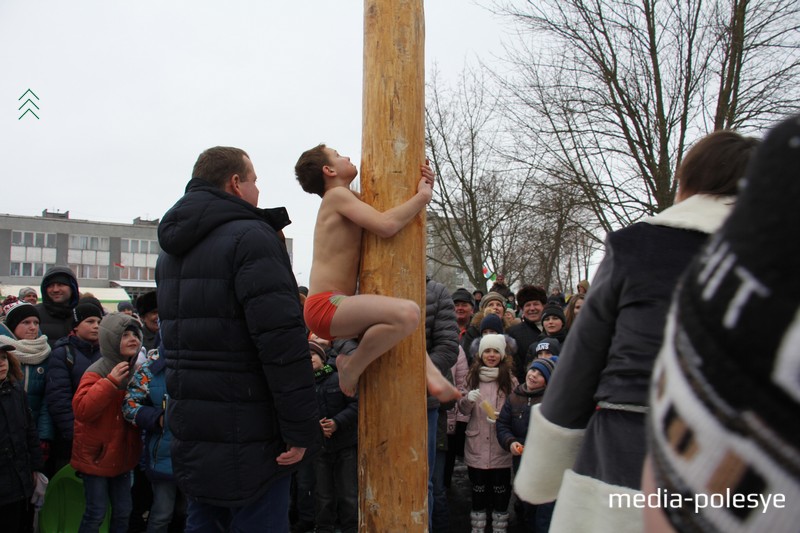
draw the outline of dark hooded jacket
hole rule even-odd
[[[73,317],[72,310],[77,306],[79,299],[79,289],[76,277],[68,267],[58,266],[48,270],[42,280],[41,286],[42,302],[36,305],[40,318],[40,330],[42,334],[47,336],[49,345],[53,348],[58,340],[71,332],[73,324]],[[57,304],[47,295],[47,287],[51,284],[51,280],[57,276],[67,278],[72,292],[70,299],[66,304]]]
[[[275,459],[290,446],[306,448],[304,461],[320,449],[322,438],[312,369],[298,292],[287,252],[278,232],[290,222],[284,208],[262,210],[197,178],[189,182],[186,193],[164,216],[158,230],[161,252],[156,268],[161,336],[167,363],[166,378],[170,399],[166,419],[173,434],[172,457],[175,481],[186,494],[208,504],[232,507],[244,506],[262,496],[277,477],[287,475],[298,466],[279,466]]]
[[[130,327],[135,327],[141,341],[141,325],[136,318],[123,313],[115,313],[105,316],[100,325],[100,341],[101,357],[86,370],[73,399],[73,408],[75,421],[71,465],[76,471],[94,476],[114,477],[133,469],[140,458],[142,444],[139,429],[128,423],[122,416],[122,407],[127,383],[115,383],[109,374],[116,365],[125,360],[120,352],[120,345],[124,332]],[[128,361],[130,365],[136,361],[134,357]]]

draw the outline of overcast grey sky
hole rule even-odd
[[[44,209],[70,212],[70,218],[130,223],[135,217],[158,218],[181,196],[196,156],[214,144],[237,146],[249,151],[259,178],[261,208],[285,204],[294,223],[285,231],[294,241],[294,269],[300,284],[308,284],[314,218],[320,200],[303,192],[293,177],[293,165],[302,151],[322,141],[358,161],[361,143],[363,2],[356,0],[229,1],[181,0],[124,2],[117,0],[1,0],[0,9],[0,141],[3,181],[0,212],[39,216]],[[488,60],[502,53],[503,22],[470,0],[426,0],[426,68],[429,79],[434,65],[445,79],[456,79],[467,61]],[[29,87],[39,98],[38,120],[29,114],[20,119],[19,98]]]

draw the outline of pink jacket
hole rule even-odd
[[[465,353],[462,347],[459,345],[459,354],[456,362],[451,369],[454,380],[454,385],[463,395],[466,394],[465,385],[465,380],[469,369]],[[459,412],[457,404],[447,411],[447,434],[450,435],[455,433],[456,422],[469,422],[469,415]]]
[[[512,457],[511,453],[503,449],[498,441],[496,431],[496,423],[489,423],[486,412],[481,408],[480,402],[472,402],[465,395],[458,402],[458,407],[461,412],[471,416],[466,429],[465,460],[467,466],[480,469],[491,469],[510,468],[512,464]],[[480,382],[479,387],[482,398],[494,406],[495,411],[499,413],[507,396],[499,390],[497,381],[490,382]],[[512,390],[518,385],[516,379],[512,379],[513,383]]]

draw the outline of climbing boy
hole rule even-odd
[[[313,256],[308,296],[303,309],[307,327],[318,336],[328,339],[361,337],[358,348],[349,356],[339,355],[336,361],[342,391],[349,396],[355,395],[359,377],[369,364],[413,332],[420,319],[420,308],[414,301],[373,294],[355,294],[361,253],[362,231],[366,230],[384,238],[392,237],[405,226],[431,201],[434,176],[428,164],[422,167],[416,194],[403,203],[380,213],[348,188],[358,172],[348,157],[340,155],[336,150],[321,144],[302,154],[294,168],[297,179],[305,191],[322,197],[315,227]],[[441,401],[453,400],[460,393],[445,379],[427,355],[426,370],[428,390]]]

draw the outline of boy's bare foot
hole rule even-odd
[[[336,359],[336,364],[339,377],[339,387],[346,396],[353,397],[356,395],[358,386],[358,375],[354,376],[349,375],[352,374],[347,370],[350,362],[350,356],[346,355],[338,355]]]
[[[460,398],[461,394],[458,389],[439,373],[435,375],[427,375],[427,388],[429,393],[443,403],[449,402]]]
[[[426,374],[427,388],[429,393],[440,401],[444,403],[460,398],[461,394],[458,390],[450,381],[446,379],[432,361],[426,354]]]

